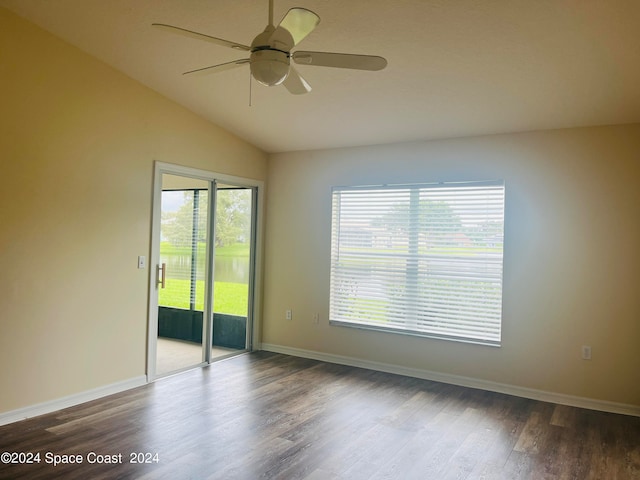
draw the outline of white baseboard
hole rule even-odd
[[[2,413],[0,413],[0,425],[3,425],[48,413],[90,401],[147,384],[147,379],[144,375],[126,380],[68,396],[37,404]]]
[[[265,343],[261,343],[261,350],[328,362],[407,376],[500,393],[537,400],[570,406],[619,414],[631,415],[640,417],[640,406],[619,403],[544,391],[472,378],[378,362],[308,350]]]

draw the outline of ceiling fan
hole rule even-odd
[[[283,85],[291,94],[305,94],[312,90],[310,85],[294,68],[290,63],[291,59],[298,64],[375,71],[385,68],[388,62],[383,57],[377,56],[309,51],[290,51],[299,43],[321,22],[319,16],[310,10],[298,7],[290,9],[277,26],[273,26],[273,0],[269,0],[269,23],[263,32],[257,35],[249,46],[166,24],[154,23],[152,26],[174,33],[242,51],[250,52],[249,57],[185,72],[183,74],[206,74],[218,72],[249,64],[251,75],[260,83],[267,86]]]

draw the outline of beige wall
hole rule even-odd
[[[640,406],[640,299],[638,276],[640,265],[640,125],[492,136],[397,145],[273,155],[269,158],[263,339],[264,343],[315,351],[581,397]],[[330,188],[336,185],[501,179],[506,181],[506,217],[504,271],[503,345],[498,348],[328,326],[330,227]],[[587,362],[581,359],[581,344],[592,345],[593,359]],[[293,321],[284,320],[287,307],[293,309]],[[315,326],[312,313],[320,312],[321,323]]]
[[[12,14],[0,8],[0,366],[0,413],[134,378],[145,374],[148,270],[137,270],[137,255],[149,255],[153,160],[174,163],[260,180],[266,177],[266,155],[253,147]]]

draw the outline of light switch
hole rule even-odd
[[[146,268],[146,257],[144,256],[138,256],[138,269],[142,269]]]

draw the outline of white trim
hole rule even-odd
[[[630,415],[640,417],[640,406],[613,402],[569,395],[545,391],[473,378],[390,364],[302,349],[266,343],[261,343],[261,350],[328,362],[418,378],[450,384],[506,394],[535,400],[612,413]]]
[[[2,413],[0,413],[0,425],[4,425],[29,418],[49,413],[104,397],[147,384],[145,375],[103,386],[76,394],[33,405]]]

